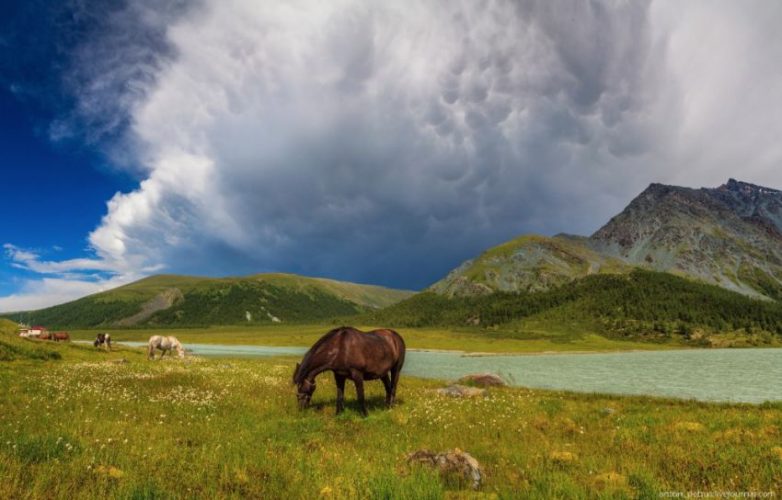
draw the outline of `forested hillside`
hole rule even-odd
[[[741,330],[749,332],[758,331],[782,334],[782,304],[771,301],[756,300],[715,286],[696,282],[669,274],[637,269],[628,274],[589,276],[544,292],[530,293],[514,293],[502,292],[472,297],[447,297],[431,292],[424,292],[383,310],[367,315],[368,322],[400,326],[457,326],[506,327],[531,319],[553,323],[576,322],[597,326],[608,333],[629,335],[655,333],[691,335],[697,328],[714,333]]]

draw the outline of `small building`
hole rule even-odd
[[[30,327],[24,328],[20,328],[19,336],[24,337],[40,337],[43,333],[48,333],[48,329],[43,326],[38,325]]]

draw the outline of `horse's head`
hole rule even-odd
[[[297,397],[300,410],[308,407],[310,403],[312,395],[315,391],[316,385],[314,381],[305,378],[297,384]]]
[[[185,350],[182,344],[181,343],[177,338],[173,337],[168,337],[170,344],[171,342],[171,347],[177,351],[177,354],[179,358],[184,358],[185,356]]]
[[[306,408],[309,404],[316,387],[314,380],[309,380],[302,374],[299,373],[301,366],[297,362],[293,377],[293,382],[297,387],[297,398],[300,409]]]

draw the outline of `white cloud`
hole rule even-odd
[[[778,103],[782,102],[782,33],[777,28],[782,20],[782,3],[757,1],[743,3],[702,1],[683,3],[675,9],[665,2],[654,6],[653,13],[656,24],[668,34],[666,56],[670,91],[678,91],[681,110],[678,122],[668,124],[677,132],[675,141],[665,153],[672,164],[666,170],[672,180],[693,185],[716,185],[731,176],[777,188],[782,187],[782,175],[779,168],[782,157],[782,143],[778,140],[782,127],[782,114],[778,112]],[[656,123],[661,127],[667,124],[661,120]]]
[[[115,267],[110,264],[108,260],[98,259],[83,258],[58,261],[41,261],[39,255],[32,251],[19,248],[12,244],[7,243],[2,246],[6,250],[6,255],[11,261],[11,266],[41,274],[59,274],[72,272],[93,271],[114,271]]]
[[[96,281],[87,281],[78,279],[45,278],[27,281],[18,292],[4,297],[0,297],[0,312],[9,312],[33,310],[77,299],[84,296],[117,287],[132,281],[133,276],[119,278],[107,279]]]
[[[23,279],[17,292],[0,298],[0,312],[10,312],[37,309],[77,299],[83,296],[111,289],[129,283],[157,270],[153,267],[141,268],[136,271],[115,263],[122,262],[99,258],[83,258],[58,261],[49,261],[41,260],[40,255],[33,251],[20,248],[7,242],[3,247],[11,266],[31,273],[36,277]]]

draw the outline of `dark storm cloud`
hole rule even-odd
[[[130,219],[108,216],[92,242],[118,260],[135,251],[178,267],[180,253],[187,247],[189,270],[279,269],[417,287],[428,285],[461,259],[524,230],[584,229],[582,223],[572,224],[567,198],[580,198],[583,186],[570,183],[571,169],[603,159],[618,125],[634,121],[639,99],[650,93],[639,87],[642,73],[653,64],[647,3],[617,7],[576,2],[555,10],[549,2],[529,3],[488,2],[480,5],[427,4],[424,13],[376,4],[352,4],[333,9],[314,5],[296,13],[237,4],[215,5],[175,26],[168,39],[179,54],[176,63],[157,75],[157,86],[133,115],[135,130],[151,162],[149,183],[117,205],[153,204],[148,211],[128,208]],[[187,163],[169,156],[183,155],[206,165],[194,176]],[[162,232],[177,239],[174,245],[158,246]],[[232,258],[214,256],[219,247],[231,249]],[[202,188],[189,193],[192,181]]]

